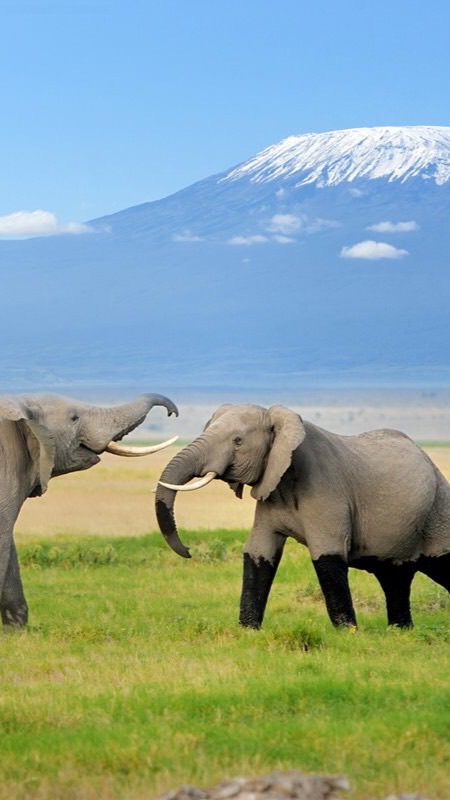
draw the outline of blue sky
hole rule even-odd
[[[2,76],[0,142],[0,217],[41,210],[35,223],[60,229],[172,193],[196,181],[237,164],[288,135],[360,126],[429,124],[450,125],[449,79],[450,71],[450,4],[445,0],[412,3],[404,0],[315,0],[314,4],[291,0],[5,0],[0,6],[0,66]]]

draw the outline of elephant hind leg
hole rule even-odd
[[[434,581],[445,588],[450,592],[450,553],[439,556],[421,556],[417,563],[417,569],[429,577]]]
[[[400,564],[394,564],[388,561],[378,561],[371,569],[371,570],[379,582],[385,594],[388,624],[402,628],[408,628],[413,627],[413,622],[410,609],[410,591],[413,578],[417,570],[417,564],[413,562],[407,562]]]

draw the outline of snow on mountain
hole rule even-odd
[[[450,384],[450,128],[422,126],[347,130],[290,137],[231,170],[207,178],[161,200],[136,206],[90,223],[93,233],[0,242],[2,289],[0,296],[0,371],[7,386],[20,381],[47,384],[90,377],[105,384],[141,379],[168,394],[168,386],[297,386],[306,374],[308,381],[358,380],[399,382],[406,373],[419,381]]]
[[[262,183],[286,178],[297,177],[296,186],[302,186],[315,183],[318,187],[333,186],[346,181],[351,182],[357,179],[371,179],[382,178],[389,181],[405,181],[410,178],[419,176],[423,179],[441,185],[450,180],[450,127],[426,126],[384,127],[350,129],[288,137],[275,145],[268,147],[246,162],[229,171],[221,180],[225,182],[234,181],[247,177],[253,183]]]

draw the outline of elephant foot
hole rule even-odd
[[[261,621],[256,618],[249,615],[245,615],[241,613],[239,618],[239,622],[240,626],[256,630],[260,629],[262,625],[262,621]]]
[[[1,609],[1,616],[3,625],[8,626],[21,627],[26,625],[28,621],[28,608],[26,604],[21,604],[14,607],[12,606],[6,607]]]
[[[333,619],[330,617],[332,623],[335,628],[342,629],[348,629],[354,633],[357,631],[358,626],[355,618],[352,619],[348,617],[342,618],[335,618]]]
[[[388,625],[389,628],[396,628],[405,630],[414,628],[414,624],[411,618],[410,620],[389,622]]]

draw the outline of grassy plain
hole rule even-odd
[[[383,798],[391,792],[421,791],[432,800],[447,800],[450,796],[450,606],[448,594],[422,576],[416,576],[413,589],[414,631],[387,630],[381,591],[372,576],[352,571],[351,582],[360,626],[357,633],[334,630],[329,623],[307,552],[289,541],[271,596],[263,629],[257,632],[240,629],[236,623],[241,579],[241,548],[253,514],[253,500],[240,501],[220,482],[177,499],[177,518],[195,557],[188,562],[174,556],[156,532],[151,490],[173,450],[139,462],[106,458],[96,469],[52,481],[46,497],[28,501],[17,524],[17,538],[31,617],[28,629],[2,633],[0,716],[0,798],[142,800],[185,782],[208,786],[227,776],[261,774],[276,768],[299,768],[309,772],[346,774],[352,785],[349,800]],[[436,462],[450,477],[450,448],[427,448]]]

